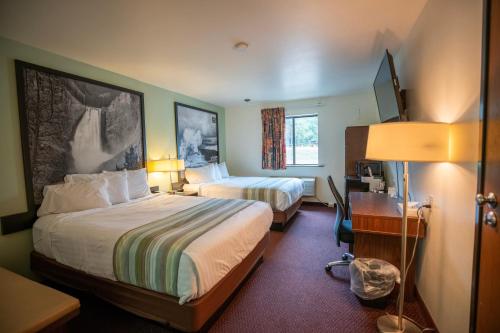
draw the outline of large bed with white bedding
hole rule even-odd
[[[198,195],[208,197],[234,199],[247,199],[249,195],[248,191],[252,189],[274,189],[275,193],[270,191],[266,193],[269,196],[266,201],[270,204],[273,210],[279,210],[283,211],[287,209],[303,196],[303,180],[296,178],[260,177],[244,177],[230,176],[230,177],[206,183],[196,184],[184,184],[184,190],[198,192]],[[274,194],[273,198],[269,197]]]
[[[295,213],[300,206],[304,188],[303,181],[298,178],[260,177],[246,177],[228,176],[228,177],[197,183],[190,183],[183,186],[184,191],[197,192],[199,196],[216,198],[241,199],[258,200],[269,203],[274,212],[273,226],[281,230],[288,221]]]
[[[140,285],[130,286],[122,281],[118,281],[114,267],[116,259],[117,243],[126,234],[159,220],[187,212],[217,199],[158,194],[107,207],[59,214],[50,214],[39,218],[34,225],[33,230],[34,247],[36,252],[33,265],[35,270],[49,275],[62,267],[66,274],[79,274],[114,286],[119,284],[134,288],[140,294],[145,287]],[[189,307],[213,296],[215,290],[222,290],[226,294],[237,285],[233,280],[233,287],[224,287],[225,283],[253,253],[268,235],[273,216],[273,212],[268,204],[257,201],[233,200],[223,200],[230,203],[237,202],[245,204],[241,209],[236,211],[214,227],[195,239],[183,250],[178,264],[177,287],[169,296],[154,290],[147,292],[155,294],[155,298],[162,297],[170,302],[168,306],[172,307],[172,301],[177,302],[178,308]],[[208,315],[207,312],[215,311],[212,303],[207,311],[207,305],[195,315],[188,311],[183,312],[189,319],[184,318],[182,322],[176,322],[177,308],[154,315],[144,308],[131,310],[137,314],[168,323],[182,330],[198,330]],[[120,304],[120,298],[115,295],[101,295],[114,288],[106,288],[97,295],[129,310],[134,306],[129,303]],[[137,251],[133,247],[126,251]],[[59,276],[59,280],[67,278]],[[202,216],[207,216],[205,211]]]

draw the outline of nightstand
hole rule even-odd
[[[78,299],[23,277],[0,267],[0,332],[37,332],[41,330],[48,331],[56,331],[63,330],[65,324],[79,313],[80,304]]]
[[[183,196],[198,196],[198,192],[194,191],[184,191],[182,192],[169,192],[169,194]]]

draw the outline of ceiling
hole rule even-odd
[[[225,107],[243,103],[245,97],[259,102],[288,100],[335,95],[370,87],[385,47],[395,54],[407,36],[427,0],[402,1],[398,0],[266,0],[190,0],[178,1],[156,0],[92,0],[70,1],[65,0],[13,1],[0,0],[0,35],[149,83]],[[235,51],[232,46],[239,41],[245,41],[250,45],[246,51]]]

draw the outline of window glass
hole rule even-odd
[[[287,164],[293,165],[314,164],[319,164],[318,153],[318,115],[312,115],[310,116],[291,116],[286,118],[286,134],[287,156]]]

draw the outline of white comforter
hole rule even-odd
[[[33,228],[34,247],[36,251],[63,264],[96,276],[116,280],[113,270],[113,255],[114,245],[123,234],[132,229],[188,208],[208,199],[199,197],[185,197],[160,194],[109,207],[69,213],[44,216],[36,221]],[[269,205],[261,202],[257,202],[242,210],[191,243],[184,251],[180,260],[178,279],[178,292],[180,304],[202,296],[207,292],[250,253],[268,231],[274,216]],[[196,279],[195,270],[199,273],[200,279]]]
[[[207,183],[195,184],[184,184],[184,191],[193,191],[198,192],[198,195],[208,197],[216,198],[241,199],[245,198],[244,193],[245,189],[252,185],[264,180],[268,177],[241,177],[231,176],[231,177],[220,180]],[[303,181],[297,178],[287,178],[291,180],[279,188],[277,195],[276,207],[272,207],[278,210],[285,210],[293,204],[302,196],[304,188]]]

